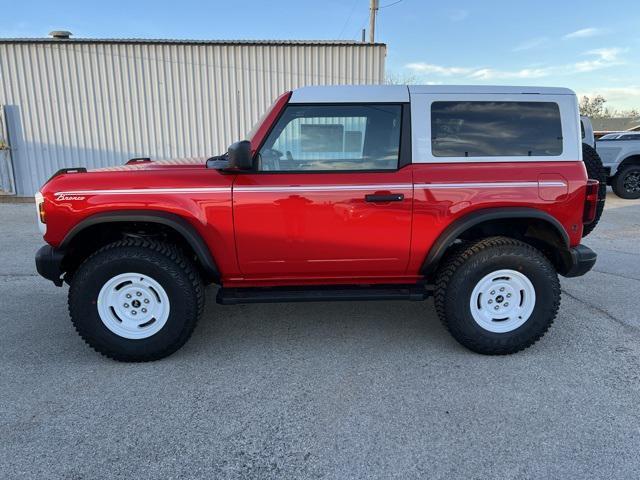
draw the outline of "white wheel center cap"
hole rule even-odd
[[[168,319],[170,311],[170,302],[165,290],[158,282],[149,276],[137,273],[125,273],[116,276],[106,282],[99,292],[97,306],[100,318],[106,327],[115,334],[124,338],[133,339],[142,339],[150,337],[162,329]]]
[[[476,285],[472,292],[470,300],[470,308],[473,319],[484,329],[496,333],[504,333],[515,330],[527,321],[534,309],[536,300],[535,289],[529,279],[517,270],[503,269],[491,273],[482,278]]]

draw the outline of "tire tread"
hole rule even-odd
[[[97,352],[116,361],[131,362],[148,362],[163,358],[175,352],[189,339],[193,332],[198,320],[204,309],[205,299],[203,282],[195,266],[177,246],[164,242],[148,239],[128,238],[111,243],[97,250],[88,257],[77,271],[69,290],[68,307],[73,326],[84,342]],[[92,262],[98,257],[121,249],[130,247],[140,248],[139,258],[143,258],[145,253],[150,251],[160,254],[186,274],[190,287],[196,295],[197,314],[195,320],[189,323],[180,337],[160,351],[152,353],[136,355],[130,355],[102,346],[98,347],[89,333],[78,324],[74,309],[78,296],[82,295],[82,290],[73,287],[77,280],[82,280],[82,276],[91,274]],[[155,258],[148,257],[146,260],[156,264]],[[83,265],[88,269],[82,269]]]
[[[636,199],[640,198],[640,194],[638,195],[631,193],[629,193],[624,189],[623,182],[625,174],[630,170],[635,169],[639,169],[640,167],[634,164],[628,164],[620,168],[614,177],[612,181],[612,188],[615,194],[619,197],[625,199]]]
[[[454,337],[460,341],[456,333],[452,328],[447,313],[447,302],[457,293],[450,291],[449,286],[452,279],[458,269],[473,257],[488,249],[510,247],[521,249],[528,258],[533,259],[543,268],[553,270],[553,287],[555,291],[560,292],[560,284],[552,265],[542,253],[531,245],[513,238],[500,236],[481,239],[449,253],[436,273],[434,293],[434,303],[437,314],[442,324]],[[486,342],[480,343],[477,338],[465,337],[461,343],[476,352],[491,355],[507,355],[526,349],[538,341],[550,328],[558,312],[560,305],[560,297],[558,293],[553,302],[551,319],[543,330],[539,331],[536,335],[521,343],[517,347],[511,348],[503,342],[498,340],[488,346]]]
[[[600,156],[594,148],[587,144],[583,143],[582,147],[583,151],[583,161],[589,178],[597,180],[600,182],[598,193],[598,203],[594,220],[592,223],[583,226],[583,237],[585,237],[595,229],[604,210],[607,187],[607,178]]]

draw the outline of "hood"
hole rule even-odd
[[[89,170],[92,172],[127,171],[150,170],[182,169],[187,168],[206,168],[206,161],[208,157],[191,157],[187,158],[183,158],[166,160],[161,160],[141,161],[123,165],[93,169]]]
[[[141,193],[150,189],[189,189],[214,188],[220,186],[228,186],[233,176],[223,174],[215,169],[206,169],[206,157],[158,161],[143,161],[126,165],[94,169],[87,171],[82,168],[61,170],[52,177],[41,187],[40,192],[47,198],[63,192],[99,192],[103,194],[108,191],[135,190]],[[78,196],[87,197],[86,193]]]

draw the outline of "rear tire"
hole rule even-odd
[[[599,181],[598,200],[594,221],[584,226],[582,235],[585,237],[594,230],[598,223],[604,208],[606,196],[607,180],[607,176],[600,157],[596,150],[588,144],[582,143],[583,155],[583,161],[588,174],[588,178],[597,180]]]
[[[86,343],[101,354],[118,361],[139,362],[156,360],[172,354],[186,342],[193,332],[204,303],[203,285],[195,266],[180,250],[170,244],[140,239],[127,239],[107,245],[89,257],[75,273],[70,287],[68,300],[70,316],[74,326]]]
[[[555,268],[542,253],[528,244],[506,237],[492,237],[470,244],[463,250],[448,256],[437,273],[434,301],[439,318],[455,339],[464,346],[475,352],[488,355],[501,355],[514,353],[529,347],[545,334],[556,317],[560,302],[560,286]]]
[[[636,199],[640,198],[640,165],[628,165],[621,168],[614,177],[611,185],[613,190],[620,198],[627,199]]]

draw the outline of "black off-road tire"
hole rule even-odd
[[[195,266],[180,249],[170,244],[143,239],[125,239],[108,245],[97,251],[84,261],[73,276],[69,292],[68,303],[72,323],[84,341],[96,351],[114,360],[130,362],[141,362],[157,360],[170,355],[179,349],[191,336],[204,305],[204,290],[202,281]],[[105,326],[98,313],[97,300],[101,289],[106,282],[116,276],[128,272],[133,272],[149,276],[160,284],[168,296],[170,304],[169,315],[165,325],[158,332],[147,338],[131,339],[117,335]]]
[[[611,184],[615,194],[621,198],[626,199],[636,199],[640,198],[640,189],[638,189],[637,182],[635,189],[630,189],[628,184],[630,175],[640,176],[640,165],[631,164],[621,168],[614,177]]]
[[[607,184],[607,176],[600,157],[596,150],[588,144],[582,143],[583,155],[583,161],[588,174],[588,178],[597,180],[599,181],[598,202],[596,209],[596,214],[593,222],[584,226],[582,235],[585,237],[594,230],[598,223],[603,211],[605,204]]]
[[[436,276],[434,298],[435,307],[440,320],[458,342],[474,352],[489,355],[503,355],[517,352],[532,345],[545,334],[552,324],[557,314],[560,303],[560,286],[555,269],[548,259],[538,250],[523,242],[506,237],[491,237],[467,245],[463,250],[446,257]],[[486,275],[501,269],[510,269],[525,275],[534,286],[536,297],[535,305],[531,314],[524,324],[507,333],[495,333],[485,329],[473,318],[470,306],[471,295],[476,284]]]

